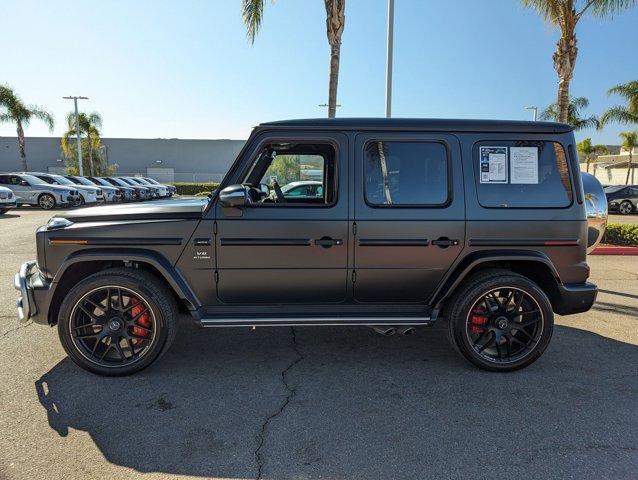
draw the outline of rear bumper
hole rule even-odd
[[[597,296],[598,290],[597,285],[586,282],[581,284],[560,284],[558,287],[558,295],[554,303],[554,310],[557,314],[566,315],[580,313],[587,311],[592,307]]]
[[[24,262],[20,268],[19,272],[15,274],[14,281],[14,286],[20,293],[20,297],[17,302],[17,307],[19,322],[24,323],[31,319],[35,323],[44,324],[48,324],[48,313],[50,285],[41,274],[35,261]]]

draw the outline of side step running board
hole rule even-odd
[[[200,321],[202,326],[207,327],[260,326],[323,326],[336,325],[347,326],[360,325],[364,326],[385,325],[429,325],[435,322],[431,317],[406,316],[398,317],[387,317],[371,316],[369,317],[290,317],[266,318],[252,317],[248,318],[244,317],[238,318],[228,317],[202,318]]]

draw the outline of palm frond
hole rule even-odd
[[[547,22],[558,26],[560,21],[562,0],[520,0],[524,7],[536,10],[542,18],[543,17]]]
[[[89,125],[96,127],[96,130],[102,128],[102,124],[103,120],[101,115],[97,112],[91,112],[87,117],[87,118]]]
[[[265,0],[242,0],[242,18],[247,30],[247,37],[251,44],[253,44],[262,22],[264,14]]]
[[[576,131],[579,130],[591,128],[600,129],[600,122],[596,116],[591,116],[591,117],[580,119],[575,119],[572,125]]]
[[[53,116],[48,112],[41,107],[33,105],[29,107],[30,112],[30,116],[40,120],[46,124],[50,132],[53,132],[55,122]]]
[[[638,124],[638,114],[634,114],[625,107],[621,106],[615,106],[607,110],[600,118],[600,123],[602,127],[610,123],[615,122],[623,124]]]
[[[636,0],[588,0],[581,12],[582,13],[591,6],[592,14],[598,17],[610,16],[622,10],[636,6]]]

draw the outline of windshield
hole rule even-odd
[[[75,183],[62,176],[58,175],[51,175],[50,178],[51,178],[56,182],[59,184],[64,185],[68,185],[73,186],[77,185]]]
[[[143,185],[151,185],[149,181],[148,183],[145,179],[142,178],[136,177],[132,179]]]
[[[604,188],[605,193],[614,193],[624,188],[624,186],[609,186]]]
[[[160,183],[155,180],[151,178],[147,178],[143,179],[150,183],[156,185],[161,185]]]
[[[35,184],[42,185],[42,184],[47,185],[47,182],[37,177],[30,175],[22,175],[21,178],[26,181],[30,184],[33,185]]]
[[[109,182],[101,178],[92,178],[92,179],[95,183],[96,184],[106,186],[113,186]]]
[[[121,179],[119,178],[111,178],[111,177],[108,179],[118,185],[123,186],[131,186],[129,185]]]
[[[76,183],[88,186],[94,186],[96,185],[87,179],[82,177],[74,177],[73,176],[72,181],[75,181]]]

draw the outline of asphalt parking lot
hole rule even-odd
[[[13,275],[23,261],[35,258],[34,229],[52,214],[32,209],[18,209],[0,218],[0,479],[66,478],[158,478],[195,477],[235,479],[329,479],[522,478],[630,479],[638,476],[638,257],[589,257],[593,280],[601,289],[596,306],[586,314],[558,318],[553,340],[544,356],[530,368],[511,374],[486,373],[469,366],[449,347],[440,324],[411,336],[384,338],[365,328],[326,328],[200,329],[185,321],[171,350],[154,367],[127,378],[102,378],[80,370],[64,355],[55,329],[33,324],[17,326]]]

